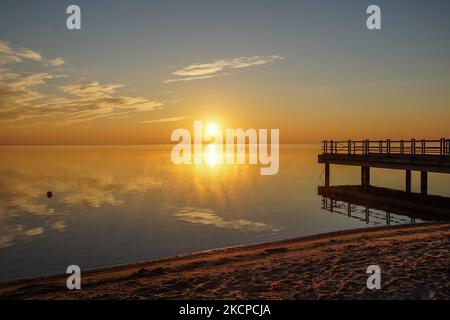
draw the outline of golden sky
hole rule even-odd
[[[450,26],[441,4],[434,6],[383,3],[386,27],[376,32],[368,31],[364,26],[364,8],[352,0],[341,6],[334,4],[327,11],[312,2],[304,1],[283,6],[272,4],[260,8],[241,3],[240,11],[226,4],[196,3],[189,6],[180,2],[176,12],[169,5],[140,3],[126,7],[118,3],[104,15],[101,6],[88,2],[81,4],[82,12],[90,14],[87,24],[79,33],[66,30],[60,13],[64,6],[45,1],[38,5],[16,6],[12,3],[0,5],[0,144],[133,144],[170,143],[171,132],[177,128],[192,128],[194,119],[218,123],[221,128],[279,128],[281,143],[316,143],[324,139],[438,138],[449,136],[450,100],[450,72],[448,39]],[[420,32],[411,32],[410,16],[422,14],[425,18],[414,20],[414,29]]]

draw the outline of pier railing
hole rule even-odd
[[[322,141],[322,150],[323,154],[357,154],[361,155],[376,154],[394,154],[417,155],[433,155],[450,156],[450,139],[442,138],[438,140],[421,140],[417,139],[405,140],[345,140],[341,141],[333,140],[328,140]]]

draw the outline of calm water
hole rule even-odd
[[[175,166],[170,161],[170,146],[58,147],[0,147],[0,281],[11,279],[65,272],[67,265],[74,264],[89,268],[148,260],[213,248],[276,240],[333,231],[385,224],[381,213],[371,209],[372,216],[368,223],[357,215],[349,217],[323,209],[323,198],[317,195],[317,187],[323,184],[322,176],[323,166],[316,163],[319,146],[282,146],[280,153],[280,172],[274,176],[260,176],[258,166],[231,166],[227,165]],[[372,184],[401,189],[403,185],[403,173],[399,171],[372,170]],[[332,184],[359,184],[359,168],[332,166]],[[450,176],[431,174],[429,178],[430,193],[450,197]],[[392,223],[409,223],[409,217],[397,216]],[[418,190],[418,176],[413,174],[414,190]],[[50,189],[53,193],[53,198],[47,198],[46,193]]]

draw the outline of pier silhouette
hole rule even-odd
[[[322,142],[322,153],[318,157],[318,162],[325,164],[325,186],[330,187],[330,164],[336,165],[361,166],[361,187],[366,190],[370,187],[370,167],[405,170],[405,192],[411,193],[411,171],[417,171],[421,172],[420,188],[422,195],[427,195],[428,191],[428,172],[443,173],[450,174],[450,139],[442,138],[438,140],[418,140],[414,139],[408,140],[353,140],[339,141],[331,140]]]

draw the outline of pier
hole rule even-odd
[[[417,139],[405,140],[350,140],[342,141],[328,140],[322,142],[322,153],[318,157],[318,162],[325,164],[325,187],[330,187],[330,165],[340,165],[357,166],[361,167],[361,186],[366,190],[370,185],[370,168],[380,168],[405,170],[405,191],[411,193],[411,171],[420,171],[420,191],[422,195],[427,195],[428,191],[428,172],[450,174],[450,139],[444,138],[437,140],[421,140]]]

